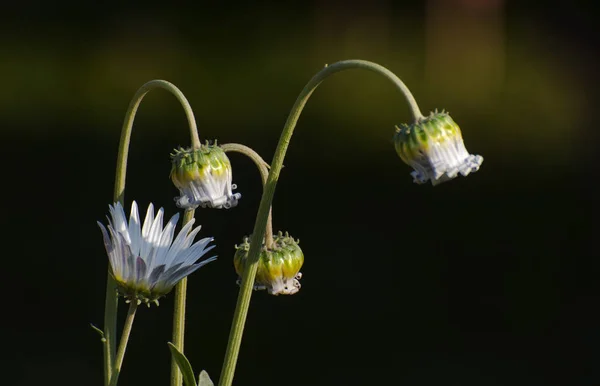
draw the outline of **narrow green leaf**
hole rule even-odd
[[[186,386],[197,386],[196,383],[194,374],[190,363],[183,353],[182,353],[169,341],[168,344],[171,354],[183,376],[183,381]]]
[[[101,338],[101,342],[104,343],[106,342],[106,340],[104,332],[102,330],[90,323],[90,326],[99,334]]]
[[[198,386],[214,386],[214,384],[208,374],[205,370],[202,370],[200,374],[199,375],[199,379]]]

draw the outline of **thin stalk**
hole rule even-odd
[[[117,163],[115,177],[114,202],[119,201],[124,206],[124,196],[126,177],[128,155],[134,119],[138,108],[145,95],[151,90],[157,88],[162,88],[172,93],[179,101],[184,109],[188,122],[193,146],[199,149],[200,143],[195,120],[191,106],[181,91],[175,85],[163,80],[153,80],[141,86],[134,95],[128,107],[122,128],[117,158]],[[113,361],[115,357],[116,343],[116,328],[118,300],[116,283],[109,273],[107,277],[104,324],[104,373],[105,385],[108,386],[112,375]]]
[[[268,176],[269,165],[263,160],[261,156],[252,149],[242,144],[228,143],[220,146],[224,152],[237,152],[246,155],[254,162],[258,169],[261,176],[262,185],[264,189]],[[265,233],[265,245],[268,249],[272,247],[273,241],[272,214],[272,207],[270,208]]]
[[[118,381],[125,353],[128,342],[135,316],[138,304],[136,300],[132,300],[130,303],[129,309],[127,314],[123,331],[121,336],[121,340],[116,355],[114,367],[110,383],[110,386],[116,386]]]
[[[138,108],[142,100],[147,93],[153,89],[158,88],[162,88],[172,93],[178,100],[184,109],[188,121],[190,133],[192,141],[192,146],[196,149],[200,148],[200,143],[196,123],[192,109],[189,103],[182,92],[173,84],[164,80],[152,80],[140,87],[132,99],[126,112],[125,118],[121,134],[116,173],[114,197],[115,201],[119,201],[123,202],[128,154],[130,141],[134,119]]]
[[[306,103],[313,92],[324,79],[335,73],[349,69],[363,69],[375,72],[390,80],[394,85],[404,96],[409,105],[415,122],[424,119],[414,98],[404,83],[394,74],[383,66],[371,62],[360,60],[346,60],[327,66],[317,73],[308,83],[301,92],[292,108],[281,134],[260,203],[250,244],[246,267],[243,273],[241,284],[224,361],[218,386],[231,386],[233,379],[245,323],[247,315],[258,265],[259,255],[269,213],[277,182],[283,163],[284,158],[295,127],[301,113]]]
[[[184,348],[185,318],[186,312],[187,276],[176,285],[175,292],[174,310],[173,317],[173,329],[172,344],[183,354]],[[171,362],[171,386],[178,386],[182,384],[183,380],[182,374],[174,359]],[[194,218],[195,210],[186,210],[183,219],[183,226]]]

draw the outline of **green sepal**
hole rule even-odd
[[[182,353],[170,342],[168,342],[169,349],[174,360],[182,374],[184,383],[187,386],[197,386],[194,374],[190,363],[183,353]]]
[[[106,343],[107,340],[106,340],[104,332],[102,330],[90,323],[91,328],[95,330],[100,336],[101,337],[101,341],[102,343]]]
[[[199,375],[199,379],[198,386],[214,386],[214,384],[213,382],[206,371],[204,370],[203,369]]]

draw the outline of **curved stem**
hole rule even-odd
[[[237,152],[245,155],[252,159],[260,172],[263,190],[267,180],[269,165],[263,160],[261,156],[252,149],[242,144],[228,143],[220,146],[224,152]],[[272,207],[270,208],[266,228],[265,241],[265,245],[267,248],[271,248],[273,243],[272,212]]]
[[[185,277],[176,285],[175,294],[173,320],[173,328],[172,343],[182,354],[184,350],[185,317],[186,309],[187,277]],[[174,359],[171,360],[171,386],[177,386],[182,385],[183,379],[182,374],[177,365]],[[183,219],[183,225],[187,224],[194,216],[195,210],[186,210]]]
[[[195,149],[200,148],[200,141],[198,135],[197,128],[192,108],[182,92],[173,84],[164,80],[152,80],[140,87],[132,99],[126,112],[125,119],[121,133],[116,174],[114,197],[116,201],[121,201],[123,204],[123,199],[125,184],[126,170],[129,146],[134,119],[138,108],[142,100],[147,93],[153,89],[158,88],[162,88],[172,93],[179,101],[184,109],[188,122],[192,141],[192,145]]]
[[[400,79],[386,68],[375,63],[361,60],[345,60],[327,66],[317,73],[308,83],[301,92],[292,108],[281,134],[261,200],[249,249],[246,268],[243,275],[231,329],[225,358],[218,386],[230,386],[232,383],[243,332],[251,297],[258,264],[258,260],[268,215],[283,162],[292,134],[304,106],[315,89],[324,79],[333,74],[348,69],[365,69],[382,75],[392,82],[397,89],[403,94],[409,105],[415,121],[420,121],[423,117],[414,98],[408,89]]]
[[[134,119],[138,108],[145,95],[151,90],[157,88],[162,88],[172,93],[179,101],[184,109],[188,122],[193,145],[195,149],[200,147],[200,141],[198,136],[196,124],[193,112],[189,103],[181,91],[175,86],[169,82],[162,80],[152,80],[141,86],[134,95],[128,107],[122,128],[117,158],[117,163],[115,177],[114,198],[114,202],[120,201],[124,205],[124,196],[126,177],[126,172],[129,148]],[[104,323],[104,335],[106,340],[104,343],[104,363],[105,385],[108,385],[110,380],[115,356],[116,338],[116,328],[118,297],[116,283],[109,273],[107,277]]]
[[[121,339],[118,350],[116,355],[114,367],[112,375],[110,382],[110,386],[116,386],[117,384],[125,353],[129,338],[134,320],[138,304],[136,300],[131,300],[130,304],[124,327],[122,334]]]

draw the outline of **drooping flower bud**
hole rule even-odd
[[[230,162],[224,151],[215,144],[211,145],[207,143],[198,149],[187,149],[179,148],[171,155],[172,161],[172,167],[170,176],[174,184],[180,191],[181,196],[175,198],[177,206],[185,209],[189,208],[194,209],[199,206],[213,208],[233,208],[241,197],[241,193],[232,193],[232,190],[238,188],[232,182],[232,170]]]
[[[483,160],[482,156],[469,154],[465,147],[459,127],[445,111],[440,112],[436,111],[419,121],[410,125],[403,124],[396,128],[394,139],[395,148],[401,159],[415,170],[411,173],[415,183],[421,184],[430,180],[434,186],[440,183],[455,178],[459,173],[464,176],[478,170]]]
[[[304,256],[302,251],[299,246],[299,241],[294,240],[287,232],[283,235],[280,231],[278,235],[274,236],[273,244],[269,249],[264,244],[260,253],[254,289],[257,290],[267,290],[269,294],[275,295],[284,294],[289,295],[297,293],[301,286],[299,282],[302,276],[300,270],[304,261]],[[250,246],[248,237],[245,237],[243,243],[236,246],[236,252],[234,256],[234,266],[237,274],[241,277],[246,263]]]

